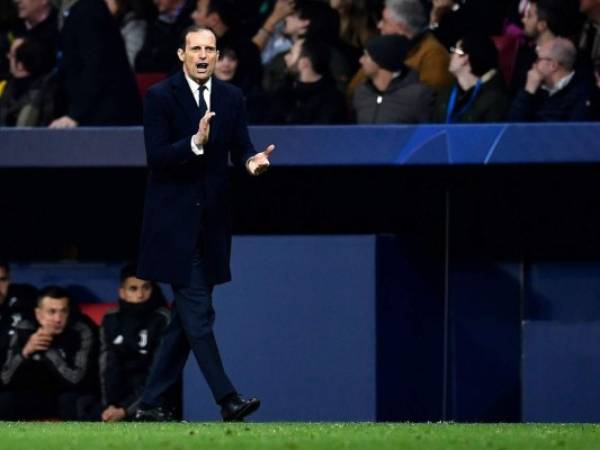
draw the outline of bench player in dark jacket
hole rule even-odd
[[[158,287],[154,287],[152,283],[135,277],[135,267],[130,264],[122,268],[119,293],[119,306],[117,310],[107,313],[103,320],[101,328],[101,347],[100,368],[103,408],[101,417],[103,421],[117,421],[130,418],[134,415],[144,388],[151,364],[169,319],[169,313]]]
[[[24,320],[17,325],[11,338],[6,359],[0,373],[0,379],[7,387],[0,394],[0,420],[18,420],[51,417],[57,417],[67,420],[76,420],[80,418],[78,408],[79,400],[94,391],[96,377],[97,343],[96,330],[91,326],[90,322],[70,313],[70,300],[68,292],[58,287],[46,287],[40,294],[35,312],[36,321]]]
[[[10,267],[7,262],[0,260],[0,368],[4,362],[11,336],[14,332],[14,327],[21,321],[25,319],[31,320],[35,320],[34,312],[37,295],[37,290],[32,286],[25,284],[18,284],[12,283],[10,273]]]

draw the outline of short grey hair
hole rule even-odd
[[[559,37],[552,40],[549,45],[549,55],[565,69],[569,71],[573,70],[577,55],[576,49],[573,43],[568,39]]]
[[[389,10],[393,18],[398,22],[404,22],[413,32],[418,33],[425,29],[427,25],[427,20],[424,7],[420,0],[386,0],[385,5]]]

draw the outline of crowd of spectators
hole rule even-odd
[[[150,368],[169,319],[169,310],[159,287],[149,282],[137,279],[133,264],[122,268],[116,308],[106,313],[99,328],[88,316],[80,312],[67,290],[56,286],[48,286],[39,291],[28,285],[11,283],[9,263],[0,261],[0,420],[62,419],[113,422],[131,419],[134,415],[141,397]],[[178,403],[178,392],[172,392],[170,403],[176,410]]]
[[[583,121],[600,119],[600,0],[132,0],[0,0],[0,48],[7,57],[0,64],[0,126],[49,126],[55,128],[103,125],[128,125],[141,123],[141,103],[136,76],[151,73],[168,75],[180,69],[177,48],[181,31],[193,24],[210,27],[217,34],[220,56],[215,76],[239,87],[245,95],[249,121],[254,124],[435,123]]]

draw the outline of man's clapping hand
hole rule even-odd
[[[199,123],[198,131],[194,137],[194,142],[196,146],[201,146],[205,145],[208,140],[210,131],[210,123],[215,115],[214,112],[207,111],[201,119]]]

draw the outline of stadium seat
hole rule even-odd
[[[136,80],[140,96],[143,98],[150,87],[166,78],[166,74],[162,73],[136,73]]]
[[[86,315],[92,319],[97,325],[100,325],[104,316],[108,311],[112,309],[116,309],[117,305],[114,303],[81,303],[79,306],[82,313]]]
[[[499,56],[499,67],[506,84],[510,85],[512,78],[520,43],[520,38],[517,36],[504,34],[506,35],[494,36],[492,38],[498,50]]]

